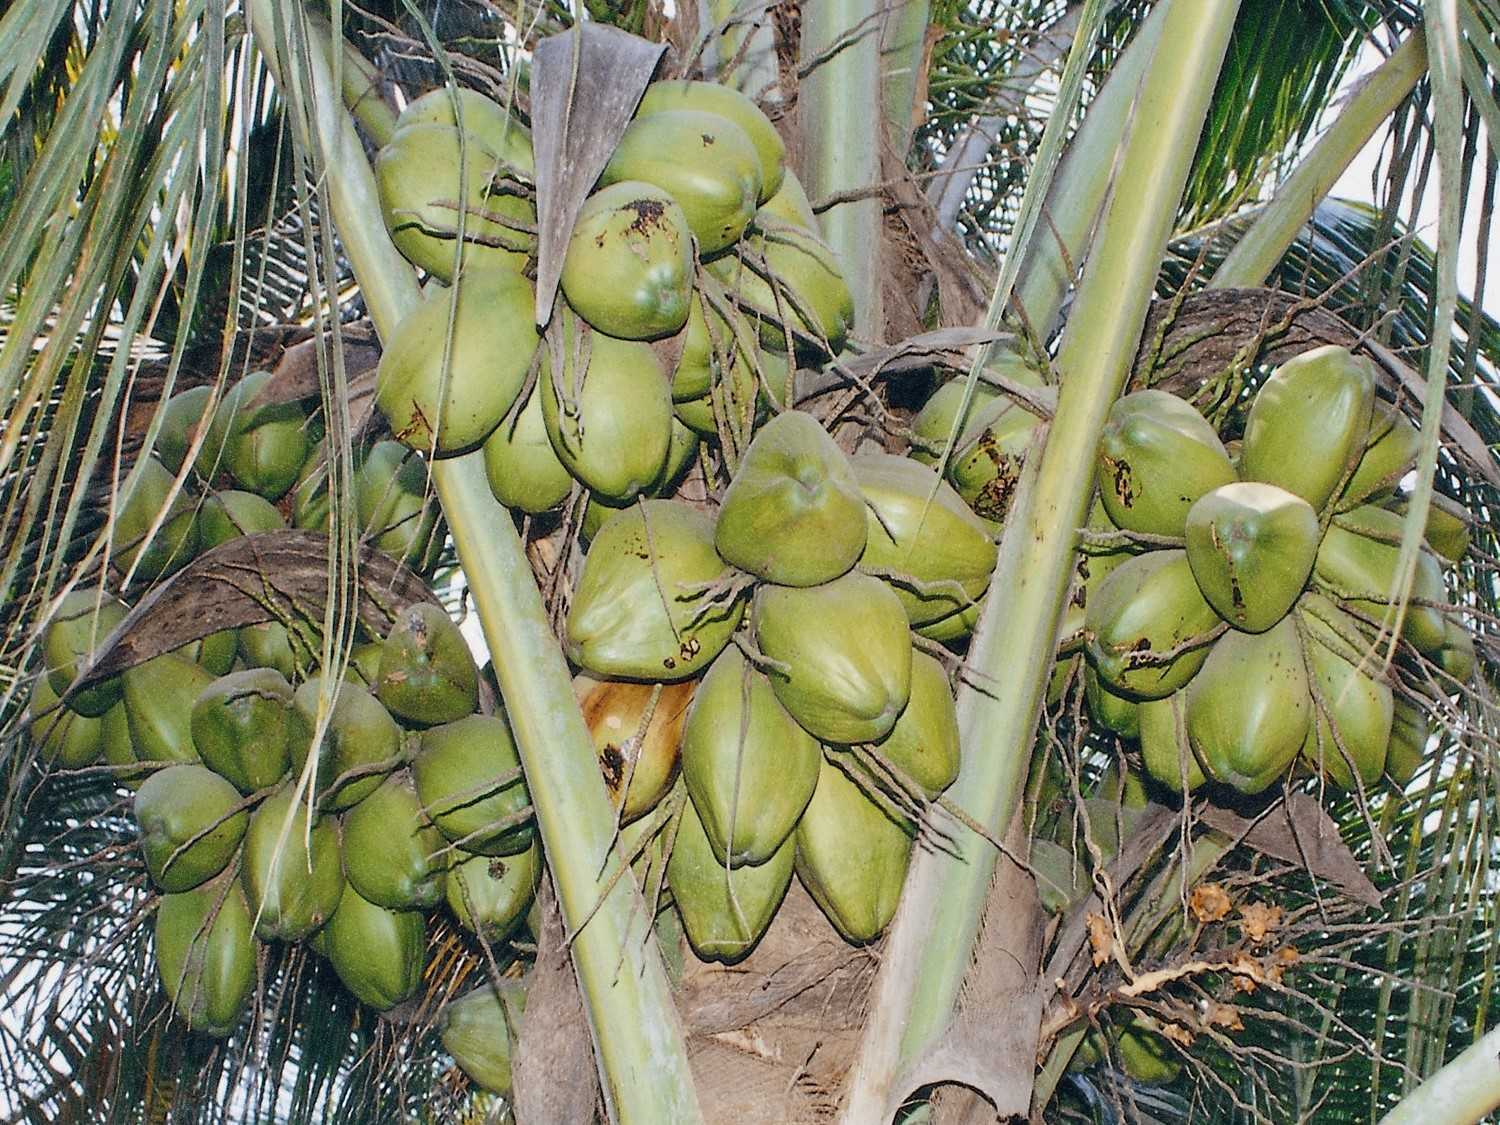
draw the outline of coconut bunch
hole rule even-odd
[[[1377,400],[1370,362],[1338,347],[1322,347],[1296,357],[1272,372],[1250,405],[1237,455],[1232,455],[1212,426],[1185,401],[1155,389],[1128,394],[1113,406],[1098,450],[1099,501],[1090,520],[1076,608],[1087,658],[1086,695],[1095,720],[1139,742],[1146,770],[1157,782],[1181,792],[1211,781],[1253,795],[1287,774],[1297,763],[1342,788],[1369,787],[1387,773],[1399,784],[1409,780],[1424,754],[1427,729],[1414,665],[1428,660],[1458,685],[1474,671],[1473,646],[1447,599],[1444,571],[1468,546],[1465,520],[1448,506],[1434,506],[1400,635],[1402,659],[1388,670],[1375,645],[1396,580],[1402,519],[1398,485],[1416,462],[1420,436],[1400,410]]]
[[[674,500],[650,499],[608,517],[590,544],[566,620],[566,654],[589,678],[581,697],[599,742],[596,700],[631,697],[637,704],[613,724],[617,775],[632,770],[623,818],[639,817],[666,794],[679,767],[689,800],[673,843],[665,874],[693,948],[703,957],[734,961],[748,953],[768,925],[795,872],[841,934],[856,943],[876,937],[894,912],[922,808],[953,781],[960,763],[953,695],[944,665],[913,645],[913,628],[966,610],[984,593],[997,553],[988,529],[929,467],[886,454],[847,456],[811,415],[789,409],[760,427],[714,513]]]
[[[736,455],[769,405],[783,403],[794,351],[811,362],[838,353],[852,322],[852,300],[799,184],[785,167],[783,143],[769,119],[739,91],[708,82],[670,81],[651,84],[577,219],[561,266],[561,297],[543,343],[533,323],[534,291],[526,271],[536,249],[534,169],[529,135],[505,109],[474,91],[449,92],[436,90],[408,105],[376,163],[384,217],[399,250],[441,284],[463,271],[458,294],[435,284],[385,343],[376,398],[397,440],[438,457],[482,448],[492,490],[503,505],[533,515],[559,508],[578,483],[590,496],[589,532],[638,496],[668,496],[696,454],[700,438],[724,438]]]

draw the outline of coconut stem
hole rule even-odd
[[[1416,1125],[1428,1122],[1442,1122],[1446,1125],[1463,1125],[1478,1121],[1500,1105],[1500,1026],[1489,1032],[1406,1096],[1382,1121],[1382,1125]]]

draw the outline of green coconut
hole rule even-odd
[[[397,766],[402,747],[402,733],[390,714],[371,693],[347,681],[337,686],[337,694],[328,717],[327,728],[318,749],[317,785],[326,807],[335,810],[349,809],[379,788],[385,775]],[[293,772],[300,772],[306,761],[316,725],[323,682],[321,677],[312,677],[299,686],[292,699],[305,734],[292,740]],[[335,781],[354,769],[366,771],[335,786]]]
[[[203,690],[193,704],[190,727],[194,744],[203,762],[246,794],[267,787],[285,775],[290,765],[291,744],[300,727],[292,708],[293,688],[281,673],[271,668],[250,668],[220,677]]]
[[[795,856],[794,836],[788,835],[765,861],[726,869],[724,856],[709,839],[692,802],[686,803],[665,874],[691,946],[701,959],[732,963],[740,961],[751,952],[766,931],[790,884]]]
[[[1133,739],[1139,736],[1139,701],[1112,691],[1103,685],[1093,668],[1086,668],[1084,681],[1086,705],[1093,721],[1124,738]]]
[[[1356,775],[1360,788],[1374,785],[1384,770],[1392,730],[1394,695],[1357,622],[1328,599],[1310,592],[1298,604],[1308,674],[1315,690],[1316,720],[1302,747],[1302,758],[1315,770],[1322,770],[1337,786],[1354,789]]]
[[[279,511],[272,503],[256,493],[238,490],[228,490],[212,494],[205,499],[198,514],[199,548],[205,552],[239,536],[286,529],[286,524]]]
[[[378,368],[376,401],[397,439],[414,449],[442,457],[477,448],[502,421],[524,386],[539,339],[534,323],[534,295],[530,281],[506,270],[466,275],[454,289],[437,289],[400,320],[384,350]]]
[[[806,730],[822,741],[842,744],[872,742],[889,735],[910,696],[912,659],[911,638],[905,612],[894,592],[879,580],[854,571],[824,585],[807,588],[762,586],[756,595],[751,623],[759,650],[770,660],[766,671],[778,700]]]
[[[196,663],[215,676],[227,674],[232,668],[238,656],[238,630],[232,628],[216,631],[173,650],[175,654]]]
[[[346,988],[361,1002],[379,1011],[389,1010],[416,994],[420,987],[426,960],[425,918],[421,911],[392,911],[363,899],[351,886],[346,888],[333,914],[323,929],[329,961]]]
[[[531,139],[520,124],[508,120],[503,129],[491,127],[479,114],[465,112],[462,132],[451,123],[451,107],[449,121],[434,121],[430,110],[408,120],[405,114],[387,144],[376,154],[375,171],[382,212],[394,243],[409,261],[446,283],[453,279],[460,223],[458,205],[464,206],[462,266],[467,275],[502,272],[519,273],[536,247],[536,210],[525,183],[534,173]]]
[[[708,112],[731,121],[742,129],[753,145],[759,160],[760,184],[759,201],[765,203],[781,190],[785,173],[785,145],[771,121],[750,98],[733,87],[713,82],[673,80],[655,82],[648,86],[636,111],[636,118],[643,118],[659,112],[689,110]]]
[[[674,334],[686,324],[694,288],[693,243],[685,215],[672,196],[650,183],[623,181],[604,188],[587,198],[573,226],[561,272],[561,288],[572,310],[600,332],[623,339],[650,340]]]
[[[144,783],[134,798],[134,815],[141,832],[141,844],[147,870],[158,886],[171,893],[189,890],[223,871],[237,852],[249,817],[239,806],[241,795],[230,783],[206,767],[198,765],[178,765],[156,771]]]
[[[124,700],[131,739],[137,758],[143,761],[195,763],[200,760],[191,735],[191,713],[196,699],[216,679],[211,673],[184,657],[168,653],[129,668],[122,675]]]
[[[1399,786],[1404,787],[1414,778],[1427,756],[1430,727],[1426,711],[1403,699],[1395,699],[1393,707],[1393,717],[1385,764],[1385,772]]]
[[[1138,712],[1138,734],[1143,764],[1147,773],[1158,783],[1175,793],[1191,792],[1206,782],[1206,777],[1193,751],[1187,734],[1185,721],[1187,690],[1181,690],[1165,698],[1141,702]]]
[[[410,767],[423,810],[445,837],[466,851],[488,856],[513,854],[524,850],[534,839],[534,825],[526,816],[531,801],[520,771],[519,757],[510,729],[504,717],[474,715],[423,731],[419,750]]]
[[[1176,1059],[1166,1037],[1137,1027],[1119,1032],[1115,1039],[1115,1049],[1122,1068],[1133,1081],[1146,1085],[1163,1085],[1173,1082],[1181,1072],[1182,1063]]]
[[[794,409],[772,419],[761,428],[746,451],[723,499],[715,529],[715,545],[722,557],[735,566],[780,585],[811,586],[830,581],[851,569],[864,551],[867,535],[865,502],[848,458],[814,417]]]
[[[1232,630],[1217,641],[1186,692],[1185,727],[1192,746],[1206,775],[1250,795],[1264,790],[1286,771],[1306,739],[1313,714],[1313,703],[1296,622],[1288,616],[1271,629],[1255,635]]]
[[[934,471],[908,458],[881,453],[863,453],[852,458],[853,471],[866,505],[867,541],[858,564],[863,571],[876,574],[893,587],[914,626],[932,623],[972,605],[985,593],[998,551],[987,527]]]
[[[670,789],[677,775],[683,726],[696,686],[691,682],[660,684],[613,680],[599,681],[581,673],[573,679],[574,692],[594,743],[600,768],[611,802],[620,809],[621,823],[630,823],[654,808]]]
[[[224,878],[185,892],[163,895],[155,921],[155,948],[160,979],[177,1013],[192,1030],[217,1037],[228,1036],[239,1023],[249,1004],[256,981],[257,947],[252,932],[250,911],[236,882]]]
[[[1335,518],[1327,529],[1317,555],[1314,572],[1316,581],[1332,596],[1346,600],[1351,608],[1376,620],[1384,620],[1390,610],[1398,572],[1402,517],[1383,509],[1367,505]],[[1447,638],[1446,617],[1436,606],[1447,600],[1441,567],[1431,554],[1419,552],[1401,635],[1420,651],[1429,655],[1439,651]]]
[[[955,701],[948,675],[940,662],[925,653],[914,651],[912,655],[911,683],[909,700],[890,733],[875,746],[881,755],[920,787],[929,799],[935,799],[957,779],[960,765],[960,739]]]
[[[674,403],[674,414],[677,420],[696,434],[709,438],[718,437],[721,428],[728,429],[736,445],[743,445],[749,440],[762,398],[760,380],[763,375],[769,381],[773,370],[766,354],[754,347],[754,337],[741,338],[739,347],[723,358],[730,362],[719,362],[712,373],[710,388],[702,397]]]
[[[125,705],[121,702],[109,709],[101,719],[101,738],[103,763],[111,768],[110,773],[113,780],[133,790],[138,790],[145,779],[153,771],[151,767],[140,764],[131,741]]]
[[[679,203],[702,254],[710,256],[736,243],[755,213],[763,185],[761,159],[752,140],[737,123],[716,113],[690,108],[672,109],[661,108],[633,120],[626,128],[600,178],[602,186],[637,180],[661,188]]]
[[[73,769],[91,765],[103,751],[103,717],[86,716],[60,706],[58,694],[53,690],[48,676],[40,675],[34,680],[27,710],[28,734],[44,762],[56,768]]]
[[[206,431],[211,424],[214,414],[211,404],[213,397],[213,387],[205,385],[179,391],[169,399],[162,414],[154,453],[173,475],[182,468],[191,445],[200,430]],[[202,459],[202,446],[196,463],[196,468]]]
[[[305,803],[298,800],[294,785],[287,785],[265,799],[251,816],[244,837],[241,883],[255,921],[256,936],[266,940],[300,941],[324,925],[337,907],[345,888],[338,826],[332,818],[316,817],[309,833]]]
[[[546,432],[540,390],[533,389],[523,407],[505,420],[492,432],[483,445],[485,469],[492,493],[504,505],[533,515],[548,511],[560,505],[568,496],[573,486],[573,478],[558,457]]]
[[[399,116],[397,128],[421,124],[461,125],[466,132],[497,148],[518,133],[524,136],[524,130],[517,120],[501,105],[477,90],[458,86],[440,86],[424,93],[409,103]],[[455,99],[457,103],[457,117],[455,113]]]
[[[259,411],[259,421],[233,437],[225,448],[224,463],[231,477],[243,488],[268,500],[277,500],[287,492],[296,481],[309,449],[306,417],[296,404],[284,403]]]
[[[731,865],[762,864],[770,861],[791,834],[817,787],[822,759],[821,746],[782,708],[765,676],[750,665],[736,647],[730,646],[721,653],[698,686],[683,730],[681,748],[683,779],[715,856],[723,856],[727,850]]]
[[[426,570],[441,550],[444,537],[438,524],[438,504],[428,485],[427,473],[422,460],[398,442],[382,441],[375,444],[363,458],[354,476],[353,487],[359,524],[377,548],[418,570]]]
[[[962,447],[964,438],[984,407],[1002,397],[1003,392],[981,381],[975,385],[967,407],[963,405],[967,392],[967,379],[952,378],[937,387],[913,419],[910,458],[924,465],[935,466],[952,435],[955,452]],[[962,424],[954,426],[961,412],[963,417]]]
[[[440,1014],[439,1027],[442,1044],[466,1076],[481,1088],[495,1094],[509,1094],[512,1085],[511,1050],[525,1002],[525,984],[509,979],[485,984],[449,1002]]]
[[[1320,513],[1364,454],[1374,401],[1374,372],[1369,360],[1331,344],[1305,352],[1278,367],[1258,391],[1247,417],[1239,459],[1241,479],[1272,484],[1300,497]]]
[[[41,644],[43,663],[53,693],[60,698],[87,667],[94,653],[128,615],[129,607],[113,595],[89,588],[75,588],[63,597],[42,636]],[[69,708],[80,715],[99,717],[122,698],[122,684],[119,676],[111,676],[75,693],[68,701]]]
[[[1462,560],[1470,547],[1472,515],[1456,501],[1440,493],[1433,493],[1426,520],[1424,534],[1428,546],[1446,561],[1456,563]],[[1403,496],[1389,501],[1387,506],[1399,516],[1406,517],[1411,498]]]
[[[1185,533],[1187,557],[1202,594],[1227,622],[1244,631],[1261,632],[1273,626],[1291,608],[1311,575],[1321,537],[1317,514],[1306,500],[1273,484],[1235,481],[1205,494],[1188,510]]]
[[[760,230],[791,226],[818,234],[818,221],[804,187],[789,167],[785,168],[781,185],[769,197],[764,199],[753,220],[753,226]]]
[[[1086,865],[1069,849],[1046,839],[1031,839],[1028,863],[1035,881],[1040,904],[1047,913],[1057,915],[1064,913],[1073,905],[1082,900],[1091,888]]]
[[[308,660],[294,653],[290,633],[280,622],[262,622],[242,627],[237,632],[237,652],[247,667],[271,669],[288,679],[297,678],[309,664]]]
[[[474,856],[456,864],[448,871],[445,892],[447,904],[460,926],[472,933],[476,933],[492,944],[504,941],[520,926],[533,899],[542,871],[540,848],[534,841],[527,849],[514,855],[503,857]]]
[[[709,272],[756,312],[762,345],[775,352],[790,351],[785,329],[802,334],[796,342],[799,351],[814,355],[837,355],[843,348],[854,325],[854,301],[834,253],[813,232],[788,226],[770,229],[745,239],[746,253],[727,255],[708,264]]]
[[[1219,617],[1198,589],[1184,550],[1160,550],[1129,558],[1111,571],[1089,595],[1085,611],[1088,655],[1102,681],[1118,693],[1146,699],[1162,698],[1186,685],[1208,657],[1208,644],[1192,643],[1219,625]]]
[[[1421,438],[1416,428],[1397,407],[1378,402],[1374,410],[1378,420],[1372,421],[1369,444],[1337,501],[1337,510],[1345,511],[1363,504],[1376,503],[1392,495],[1401,481],[1415,466],[1420,452]]]
[[[960,496],[984,519],[1001,523],[1008,513],[1027,453],[1033,445],[1041,419],[1017,401],[1007,397],[998,397],[977,408],[948,465],[947,476]],[[1049,388],[1036,392],[1044,402],[1055,402],[1055,391]]]
[[[376,690],[380,702],[395,715],[410,722],[426,725],[450,722],[474,713],[478,707],[478,669],[461,631],[441,606],[421,601],[406,608],[397,619],[383,643]]]
[[[428,908],[442,899],[447,862],[444,838],[427,816],[409,775],[401,771],[385,778],[380,785],[345,814],[343,828],[344,870],[350,886],[368,901],[393,910]]]
[[[671,393],[675,403],[704,398],[729,365],[739,362],[741,350],[754,350],[755,337],[750,327],[732,305],[705,301],[700,291],[694,289],[682,339],[682,347],[672,376]]]
[[[911,855],[912,839],[906,827],[892,819],[839,765],[825,759],[816,792],[795,833],[797,876],[839,933],[852,943],[869,942],[881,933],[894,915]],[[849,760],[849,769],[860,768]]]
[[[1472,635],[1462,623],[1449,618],[1445,624],[1446,639],[1436,654],[1437,663],[1444,673],[1460,684],[1466,683],[1473,677],[1477,664],[1477,655]]]
[[[1111,519],[1121,528],[1142,533],[1181,536],[1189,508],[1203,495],[1237,479],[1234,468],[1214,428],[1187,401],[1161,390],[1142,390],[1119,399],[1111,409],[1100,440],[1098,458],[1100,496]]]
[[[185,566],[195,556],[198,540],[193,500],[186,492],[180,491],[168,502],[175,480],[174,475],[153,456],[137,461],[139,476],[124,499],[116,516],[112,562],[122,576],[134,571],[134,584],[146,585]],[[166,514],[154,535],[147,539],[152,524],[165,509]]]
[[[926,639],[946,643],[956,642],[971,635],[976,625],[985,604],[981,601],[933,622],[914,626],[914,633]]]
[[[569,472],[592,491],[616,502],[626,502],[651,486],[660,477],[670,447],[672,407],[668,381],[655,351],[647,343],[614,339],[603,334],[577,331],[577,321],[565,313],[561,327],[563,366],[560,378],[554,378],[552,349],[544,347],[540,378],[544,424],[556,453]]]
[[[694,508],[668,500],[645,500],[635,507],[623,510],[603,525],[590,546],[567,619],[565,643],[569,660],[590,672],[607,678],[673,681],[693,677],[708,666],[729,641],[743,614],[743,598],[716,595],[706,587],[729,577],[731,572],[713,547],[713,517]]]

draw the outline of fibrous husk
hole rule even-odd
[[[134,583],[147,584],[186,565],[195,555],[197,547],[196,521],[191,498],[182,490],[167,504],[175,478],[155,457],[145,457],[138,462],[140,475],[120,506],[115,523],[112,562],[122,576],[135,567]],[[157,532],[148,540],[145,535],[164,507],[167,512]]]
[[[808,414],[792,409],[765,423],[749,446],[723,499],[715,529],[715,547],[727,562],[779,585],[812,586],[833,580],[852,568],[866,546],[865,502],[848,459],[818,421]]]
[[[501,503],[529,514],[539,514],[557,507],[566,499],[573,486],[573,478],[557,455],[547,435],[543,414],[540,388],[534,388],[520,411],[500,424],[485,441],[483,451],[487,477],[492,492]]]
[[[293,689],[283,674],[270,668],[251,668],[221,676],[202,691],[193,704],[190,727],[194,745],[205,764],[246,793],[262,789],[284,776],[290,764],[292,739],[301,730],[292,708]]]
[[[652,340],[675,334],[686,323],[693,294],[693,246],[686,216],[671,195],[652,184],[628,180],[603,188],[587,199],[576,220],[562,268],[561,287],[572,310],[599,331],[621,339]]]
[[[1315,579],[1332,596],[1347,601],[1352,608],[1377,620],[1383,620],[1389,611],[1395,586],[1400,550],[1401,516],[1374,506],[1363,506],[1335,518],[1326,531],[1315,562]],[[1446,618],[1440,609],[1423,602],[1442,603],[1447,599],[1440,565],[1429,553],[1419,552],[1402,633],[1419,651],[1430,654],[1439,651],[1446,638]]]
[[[692,682],[659,684],[624,681],[602,681],[580,674],[573,679],[574,691],[593,740],[611,803],[621,808],[621,821],[628,824],[654,808],[670,788],[677,774],[684,722],[696,687]]]
[[[1371,425],[1369,443],[1336,504],[1337,510],[1346,511],[1359,505],[1379,502],[1392,494],[1402,480],[1415,466],[1420,452],[1421,438],[1416,428],[1398,407],[1377,402]]]
[[[532,320],[534,297],[530,283],[520,275],[503,270],[465,275],[453,290],[436,289],[400,320],[380,359],[376,400],[396,439],[425,454],[448,457],[478,447],[500,423],[523,388],[539,338]]]
[[[352,807],[343,818],[344,871],[351,887],[369,902],[394,910],[428,908],[442,899],[446,873],[443,837],[427,816],[409,775],[404,770],[387,776],[375,790]]]
[[[518,854],[502,857],[476,856],[464,858],[447,871],[445,894],[447,903],[455,918],[464,929],[481,935],[487,942],[498,943],[509,937],[521,923],[534,897],[542,869],[540,847],[535,842]]]
[[[134,815],[141,831],[141,846],[148,872],[161,889],[174,893],[189,890],[223,871],[237,851],[249,820],[244,810],[235,811],[241,794],[228,782],[204,766],[185,764],[158,770],[141,786],[134,799]]]
[[[389,713],[370,692],[348,681],[334,686],[335,696],[328,718],[327,730],[318,749],[317,786],[328,809],[346,810],[379,788],[385,774],[396,767],[401,745],[401,731]],[[316,725],[323,678],[314,676],[300,685],[294,694],[294,707],[305,732],[292,740],[293,770],[303,769]],[[342,775],[357,768],[370,771],[340,782],[336,789],[331,789]]]
[[[76,588],[65,595],[43,634],[41,647],[44,667],[53,693],[61,698],[102,643],[126,617],[129,608],[116,597],[95,589]],[[100,716],[121,699],[123,690],[120,678],[112,676],[75,693],[68,700],[68,707],[79,714],[94,717]]]
[[[266,798],[252,814],[244,838],[241,880],[255,923],[255,933],[264,940],[300,940],[325,924],[337,907],[345,887],[338,826],[332,818],[315,817],[309,833],[304,803],[298,801],[294,785],[286,785]]]
[[[696,109],[660,109],[635,119],[626,128],[599,180],[605,186],[627,181],[643,181],[665,190],[680,206],[703,255],[713,255],[737,242],[754,214],[761,195],[761,159],[752,140],[738,124],[719,114]]]
[[[1187,684],[1208,657],[1208,646],[1192,643],[1212,630],[1220,622],[1217,614],[1198,589],[1184,550],[1163,550],[1132,557],[1113,569],[1090,595],[1085,611],[1088,654],[1101,679],[1117,692],[1146,699],[1163,698]]]
[[[142,761],[198,762],[199,757],[191,735],[191,713],[196,699],[214,680],[214,676],[197,664],[178,655],[167,653],[131,667],[121,675],[130,734],[136,757]]]
[[[1338,346],[1330,345],[1309,350],[1282,364],[1259,390],[1247,416],[1239,460],[1240,478],[1275,485],[1303,499],[1319,513],[1363,456],[1374,403],[1375,376],[1371,362]]]
[[[666,500],[647,500],[614,516],[603,525],[591,544],[566,623],[566,649],[570,660],[594,674],[609,678],[672,681],[689,678],[706,668],[726,645],[743,615],[744,601],[738,596],[715,599],[708,586],[729,577],[731,572],[713,547],[713,517],[684,504]]]
[[[417,724],[430,725],[454,721],[475,712],[478,707],[478,669],[460,629],[440,606],[419,602],[403,611],[384,640],[381,653],[376,694],[381,703],[396,716]]]
[[[155,922],[155,947],[160,978],[175,1009],[192,1030],[218,1037],[227,1036],[238,1024],[247,1007],[255,984],[257,955],[248,908],[236,882],[226,877],[185,892],[163,895]]]
[[[760,650],[772,663],[765,670],[778,700],[804,728],[822,741],[844,744],[875,741],[889,734],[910,695],[912,643],[905,612],[894,592],[880,580],[854,571],[822,586],[803,588],[764,586],[756,593],[751,624]]]
[[[523,981],[506,980],[487,983],[449,1002],[440,1016],[439,1027],[442,1045],[469,1079],[483,1089],[495,1094],[509,1094],[512,1085],[511,1048],[524,1007],[526,994]]]
[[[714,850],[692,803],[685,805],[667,868],[667,878],[690,944],[701,959],[733,962],[741,960],[751,952],[768,927],[790,884],[795,851],[794,839],[789,835],[764,862],[728,868],[723,852]]]
[[[731,121],[742,129],[752,144],[759,159],[760,181],[759,201],[765,204],[782,188],[785,170],[785,144],[771,121],[749,97],[730,86],[715,82],[671,80],[655,82],[648,86],[636,111],[636,117],[641,118],[663,111],[693,110],[715,114]]]
[[[765,676],[750,665],[736,647],[730,646],[717,658],[698,687],[682,733],[682,769],[686,787],[714,854],[735,865],[767,863],[788,839],[817,787],[823,754],[817,742],[782,708]]]
[[[272,503],[255,492],[236,490],[228,490],[214,493],[205,499],[198,513],[199,548],[204,552],[241,535],[285,529],[286,524],[280,513]]]
[[[1186,690],[1186,730],[1205,775],[1251,795],[1265,789],[1285,772],[1306,739],[1313,713],[1312,699],[1296,622],[1288,616],[1271,629],[1255,635],[1232,630],[1215,643],[1205,663]]]
[[[1181,690],[1165,698],[1141,702],[1138,714],[1138,732],[1143,764],[1147,773],[1158,783],[1176,793],[1190,792],[1206,782],[1206,777],[1192,749],[1186,730],[1186,690]]]
[[[34,680],[27,711],[29,736],[45,762],[57,768],[69,769],[87,766],[99,757],[103,749],[104,718],[82,715],[63,707],[47,676],[43,673]]]
[[[816,791],[795,832],[797,873],[804,886],[835,927],[849,942],[862,943],[875,939],[894,915],[907,870],[913,842],[906,827],[893,819],[841,766],[825,759]],[[859,770],[859,766],[845,755],[843,764],[850,770]]]
[[[933,471],[908,458],[879,453],[862,453],[852,459],[855,478],[866,503],[867,541],[858,564],[891,584],[914,626],[933,623],[975,604],[987,588],[998,551],[986,525],[966,506],[956,492]]]
[[[1311,575],[1321,536],[1316,512],[1306,500],[1277,486],[1263,483],[1239,482],[1224,485],[1201,497],[1188,511],[1185,530],[1187,556],[1200,590],[1224,619],[1237,628],[1250,632],[1263,632],[1281,619],[1294,603]]]
[[[1379,676],[1379,666],[1356,622],[1327,599],[1311,592],[1299,602],[1299,623],[1302,629],[1307,669],[1317,693],[1317,720],[1309,730],[1301,751],[1304,761],[1343,788],[1370,787],[1384,771],[1391,736],[1394,699],[1390,685]]]
[[[1172,536],[1181,536],[1189,507],[1203,495],[1237,479],[1228,454],[1213,427],[1188,402],[1164,391],[1144,389],[1121,398],[1112,407],[1099,442],[1098,467],[1101,498],[1112,521],[1130,531]]]
[[[438,529],[438,505],[429,488],[425,466],[420,458],[396,441],[382,441],[375,444],[360,463],[353,480],[356,509],[360,525],[375,547],[419,571],[429,569],[445,538]]]
[[[347,989],[363,1003],[382,1012],[413,996],[420,986],[426,955],[424,916],[420,911],[392,911],[367,901],[351,887],[346,887],[337,908],[323,930],[330,962]]]
[[[444,835],[466,851],[484,855],[506,855],[524,850],[534,838],[534,825],[521,816],[530,806],[529,795],[521,775],[519,758],[508,723],[502,716],[474,715],[423,731],[420,750],[412,762],[411,771],[424,810]]]
[[[913,651],[909,700],[889,734],[875,745],[878,752],[921,788],[929,799],[934,799],[957,778],[961,761],[959,730],[955,701],[947,672],[939,661],[923,652]]]

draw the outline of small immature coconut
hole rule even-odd
[[[402,744],[402,733],[389,713],[371,693],[347,681],[334,687],[335,695],[324,736],[318,748],[317,786],[327,807],[335,811],[350,808],[379,788],[385,774],[396,767]],[[315,733],[323,680],[315,675],[297,688],[293,700],[303,731],[292,743],[293,770],[300,771],[304,766]],[[365,771],[336,785],[339,778],[357,769]]]
[[[354,476],[353,487],[360,526],[376,547],[419,571],[428,569],[441,549],[444,537],[439,526],[437,502],[428,485],[427,473],[422,459],[399,443],[387,440],[376,443],[363,458]]]
[[[203,553],[232,539],[245,535],[286,529],[285,522],[275,505],[257,493],[238,490],[228,490],[214,493],[205,499],[198,513],[199,548]]]
[[[1415,467],[1420,452],[1421,438],[1416,428],[1397,407],[1378,402],[1375,409],[1376,419],[1371,423],[1370,441],[1337,502],[1337,510],[1345,511],[1363,504],[1377,503],[1394,493],[1401,480]]]
[[[775,352],[789,352],[794,344],[798,352],[812,356],[837,355],[843,348],[854,325],[855,313],[852,296],[833,252],[814,233],[793,227],[777,227],[746,239],[743,253],[727,255],[707,264],[708,271],[755,311],[762,345]],[[789,342],[787,328],[799,337]]]
[[[876,745],[876,750],[922,789],[929,799],[934,799],[957,779],[960,765],[960,742],[956,706],[947,672],[939,661],[925,653],[914,651],[912,657],[911,689],[908,703],[889,734]]]
[[[1141,702],[1138,712],[1138,733],[1143,763],[1148,774],[1158,783],[1175,793],[1191,792],[1206,782],[1206,776],[1192,749],[1186,728],[1186,690],[1181,690],[1165,698]]]
[[[102,754],[104,718],[81,715],[60,705],[58,694],[53,691],[48,676],[40,674],[34,681],[27,708],[28,734],[44,762],[56,768],[73,769],[89,765]]]
[[[666,877],[690,944],[701,959],[735,963],[750,953],[766,931],[789,886],[794,864],[795,838],[789,835],[767,860],[759,864],[745,864],[727,870],[724,857],[709,840],[691,801],[685,805],[671,856],[668,861]]]
[[[1316,716],[1301,750],[1303,760],[1343,788],[1368,787],[1377,782],[1385,768],[1388,744],[1391,738],[1394,698],[1390,684],[1383,679],[1357,623],[1329,600],[1311,592],[1299,602],[1298,621],[1302,631],[1307,671],[1315,692]]]
[[[195,662],[168,652],[127,669],[122,675],[126,713],[135,754],[140,761],[198,762],[200,758],[191,735],[191,709],[199,696],[216,678]]]
[[[196,555],[198,540],[193,500],[181,490],[169,501],[175,477],[153,456],[138,461],[139,476],[121,504],[115,523],[112,563],[122,577],[134,568],[134,584],[147,585],[184,566]],[[162,511],[166,512],[154,535],[146,536]]]
[[[1042,418],[1009,396],[1000,396],[977,408],[963,433],[948,465],[947,476],[959,494],[981,518],[998,523],[1004,520],[1009,510],[1026,456],[1035,441]],[[1048,388],[1036,392],[1044,404],[1055,401],[1055,390]],[[937,441],[946,441],[946,432]]]
[[[1401,699],[1395,699],[1390,740],[1388,745],[1385,766],[1386,774],[1399,786],[1404,787],[1413,779],[1427,756],[1427,747],[1431,731],[1426,712],[1420,707]]]
[[[1315,561],[1314,578],[1331,596],[1345,599],[1351,608],[1378,621],[1390,613],[1398,570],[1402,517],[1383,509],[1367,505],[1337,516],[1327,528]],[[1431,554],[1419,552],[1401,635],[1423,653],[1432,654],[1440,650],[1447,636],[1445,615],[1433,604],[1446,602],[1446,591],[1440,566]]]

